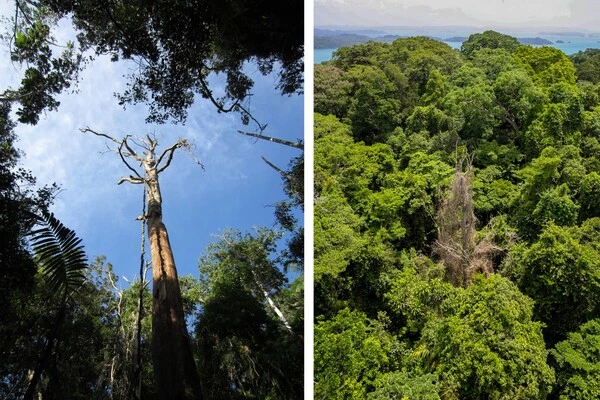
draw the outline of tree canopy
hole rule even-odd
[[[491,31],[471,35],[460,51],[428,38],[401,38],[392,43],[369,43],[338,49],[330,62],[315,66],[315,392],[322,397],[359,398],[492,398],[496,399],[591,398],[596,394],[594,324],[599,315],[596,282],[600,272],[598,248],[598,137],[596,114],[599,104],[598,83],[592,79],[593,63],[594,51],[568,57],[556,48],[523,46],[515,38]]]
[[[296,0],[285,2],[268,1],[256,2],[241,0],[215,3],[208,1],[179,2],[167,1],[145,2],[141,1],[100,3],[95,2],[47,1],[36,2],[20,1],[16,3],[15,40],[12,59],[28,66],[19,89],[6,91],[4,98],[21,102],[20,117],[21,122],[35,123],[40,112],[45,109],[54,109],[59,105],[54,96],[71,86],[87,59],[108,54],[113,61],[131,60],[139,66],[128,78],[128,89],[118,95],[120,104],[148,103],[149,109],[148,122],[184,121],[196,94],[211,101],[220,112],[239,112],[246,123],[253,119],[248,104],[253,82],[245,70],[245,62],[254,62],[262,74],[278,71],[276,87],[284,94],[301,93],[303,81],[303,2]],[[56,21],[64,18],[71,21],[75,30],[77,45],[70,41],[60,56],[53,55],[53,30],[56,26]],[[209,76],[218,74],[225,76],[225,89],[221,92],[209,84]]]

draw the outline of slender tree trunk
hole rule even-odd
[[[259,280],[257,275],[253,269],[252,271],[253,277],[256,285],[262,292],[269,305],[278,317],[284,326],[290,334],[293,334],[293,331],[290,325],[282,311],[280,310],[271,298],[266,290]]]
[[[145,242],[145,222],[142,219],[141,228],[140,271],[140,287],[138,297],[138,314],[136,320],[135,337],[136,341],[135,352],[135,366],[134,370],[135,388],[135,400],[141,400],[142,392],[142,345],[141,340],[142,320],[144,316],[143,303],[143,298],[145,291],[146,283]],[[142,215],[146,214],[147,207],[146,202],[146,193],[144,190],[142,205]]]
[[[160,400],[201,399],[202,397],[199,379],[184,316],[181,295],[176,268],[166,228],[162,221],[162,203],[155,160],[149,151],[144,165],[146,174],[146,185],[148,197],[147,223],[153,270],[153,285],[152,352],[156,398]]]

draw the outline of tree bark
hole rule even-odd
[[[148,199],[147,223],[153,271],[152,352],[156,398],[162,400],[195,399],[202,399],[201,388],[185,320],[177,272],[166,228],[162,221],[162,203],[155,160],[150,151],[144,164],[146,175],[146,184]]]

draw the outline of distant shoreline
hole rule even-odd
[[[400,38],[409,37],[405,35],[386,34],[385,32],[374,31],[347,31],[315,29],[314,46],[315,49],[328,49],[367,43],[369,41],[381,42],[386,43],[391,43]],[[539,37],[517,37],[520,43],[526,45],[553,45],[554,41]],[[427,35],[426,36],[439,41],[446,42],[461,43],[467,40],[469,36],[453,36],[445,38]],[[367,32],[371,34],[376,36],[369,36]]]

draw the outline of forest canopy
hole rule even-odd
[[[600,174],[600,88],[595,61],[596,51],[590,49],[569,57],[556,48],[521,45],[516,38],[490,31],[469,36],[459,51],[427,37],[401,38],[390,44],[372,42],[336,50],[331,61],[315,66],[315,397],[380,399],[387,398],[433,399],[448,398],[596,398],[600,387],[591,372],[599,361],[594,343],[600,311],[600,246]]]
[[[124,92],[116,94],[121,105],[144,103],[149,105],[148,122],[184,121],[196,95],[209,100],[221,112],[239,112],[246,124],[253,118],[248,102],[254,82],[244,68],[246,62],[253,62],[263,75],[276,71],[278,75],[276,86],[282,94],[289,95],[302,92],[304,25],[302,1],[227,1],[219,2],[203,1],[181,2],[163,0],[159,1],[74,2],[70,1],[17,1],[15,7],[12,61],[27,64],[28,68],[19,88],[6,92],[4,98],[18,100],[21,104],[19,122],[35,123],[41,110],[57,108],[56,95],[69,88],[76,82],[79,71],[94,57],[108,54],[112,61],[131,60],[138,66],[128,77],[128,87]],[[75,42],[55,43],[54,33],[61,18],[71,22],[76,34]],[[222,93],[209,83],[209,76],[219,74],[225,77],[226,84]]]

